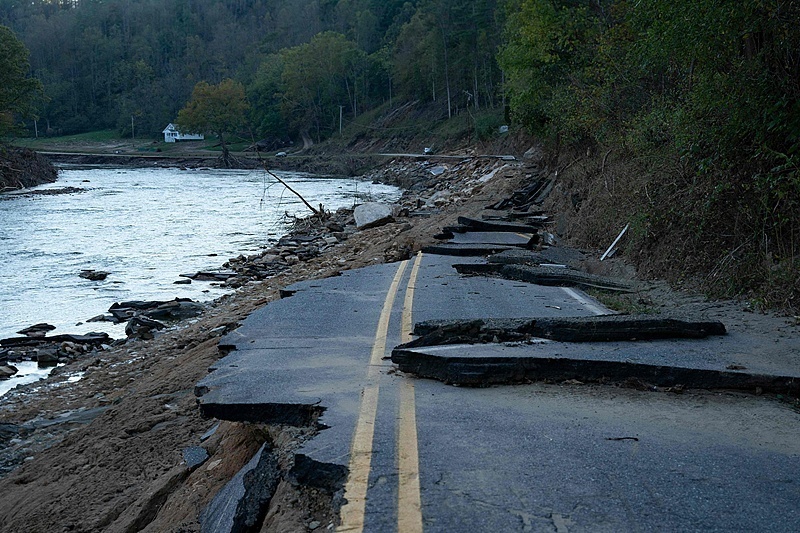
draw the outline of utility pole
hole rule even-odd
[[[32,120],[34,121],[35,131],[35,138],[38,139],[38,128],[37,119],[35,118]]]
[[[339,118],[339,129],[340,137],[342,134],[342,126],[343,114],[343,110],[344,106],[343,105],[339,105],[339,111],[340,109]]]
[[[134,117],[132,114],[131,119],[131,124],[132,140],[135,140],[134,127]]]

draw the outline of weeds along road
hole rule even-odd
[[[798,477],[800,470],[800,428],[797,413],[781,404],[742,393],[694,392],[679,395],[599,385],[533,383],[475,388],[454,386],[398,372],[388,359],[394,346],[411,339],[413,325],[421,321],[529,317],[589,317],[609,312],[579,291],[481,276],[459,276],[452,263],[479,263],[484,260],[425,254],[404,261],[345,272],[341,276],[293,285],[285,298],[254,313],[220,344],[233,349],[198,386],[203,412],[217,418],[303,425],[315,420],[325,428],[296,451],[296,460],[307,467],[300,483],[345,489],[339,531],[451,532],[456,531],[795,531],[800,529]],[[206,513],[204,529],[231,523],[230,506],[217,503],[214,512]]]

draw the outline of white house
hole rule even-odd
[[[163,131],[164,137],[164,142],[171,143],[181,140],[203,140],[205,135],[201,134],[194,134],[184,133],[180,132],[174,124],[170,123]]]

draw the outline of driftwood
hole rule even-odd
[[[316,216],[320,217],[324,217],[324,211],[321,204],[319,210],[315,208],[300,194],[279,177],[264,166],[264,170],[281,184],[288,190],[299,198]]]

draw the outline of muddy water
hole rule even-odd
[[[53,334],[107,331],[114,337],[124,336],[121,326],[85,321],[106,311],[113,302],[135,299],[148,300],[184,297],[207,301],[226,292],[206,282],[195,282],[190,285],[174,285],[180,274],[218,267],[232,256],[257,252],[287,231],[285,214],[302,215],[309,213],[298,199],[262,171],[179,170],[175,169],[63,169],[57,182],[37,189],[79,188],[80,192],[52,195],[0,195],[0,338],[15,336],[15,331],[41,321],[57,326]],[[393,200],[400,196],[397,188],[351,179],[332,179],[297,173],[285,172],[278,174],[314,205],[322,204],[331,211],[364,199]],[[105,281],[88,281],[77,276],[82,269],[104,270],[111,273]]]

